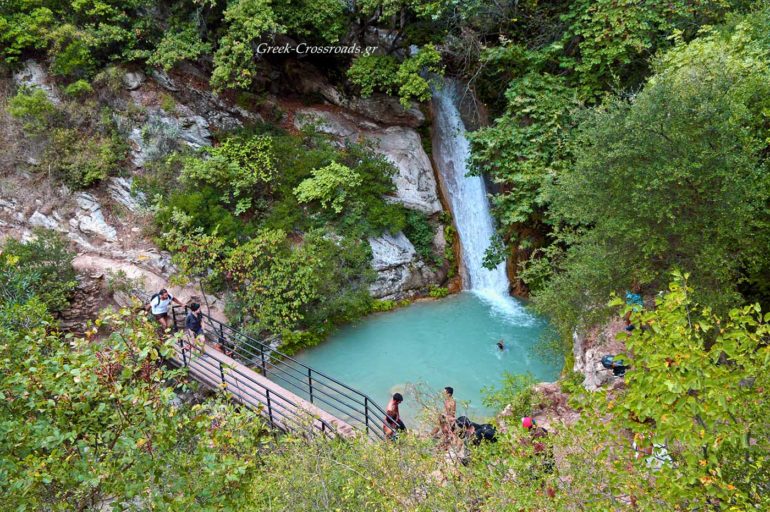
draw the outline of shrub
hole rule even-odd
[[[83,133],[75,129],[63,128],[58,128],[52,131],[50,144],[46,151],[46,160],[51,170],[70,186],[74,188],[86,188],[105,178],[116,171],[125,154],[123,149],[114,139],[95,134],[84,137]]]
[[[34,232],[34,238],[26,243],[9,238],[2,247],[0,254],[0,305],[22,304],[36,295],[51,312],[59,312],[67,307],[71,293],[77,285],[75,272],[71,265],[74,254],[68,250],[66,242],[57,232],[37,228]]]
[[[46,130],[50,125],[57,111],[56,107],[49,99],[45,91],[39,88],[23,88],[9,101],[9,111],[12,116],[23,121],[23,126],[26,131],[33,134],[40,134]]]

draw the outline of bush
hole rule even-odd
[[[68,185],[74,188],[86,188],[114,173],[118,168],[125,155],[125,149],[113,138],[95,134],[85,138],[77,129],[57,128],[51,133],[51,142],[46,151],[45,157],[49,168]]]
[[[71,265],[74,254],[67,249],[67,243],[57,232],[37,228],[34,232],[34,238],[26,243],[10,238],[6,241],[0,252],[0,305],[23,304],[35,296],[52,312],[59,312],[67,307],[71,293],[77,285],[75,272]]]
[[[512,416],[516,418],[530,415],[532,411],[538,396],[533,387],[538,381],[531,373],[516,375],[505,372],[503,378],[503,382],[500,388],[486,387],[482,390],[483,397],[482,401],[485,406],[492,407],[497,410],[501,410],[509,406],[511,407]]]
[[[9,101],[9,111],[12,116],[23,121],[23,126],[26,131],[32,134],[40,134],[46,130],[52,122],[53,118],[57,112],[56,108],[42,89],[38,88],[23,88]]]

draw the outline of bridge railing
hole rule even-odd
[[[236,398],[239,403],[263,416],[273,428],[286,432],[291,431],[297,433],[319,434],[332,438],[337,436],[336,428],[322,418],[316,417],[299,404],[274,388],[268,387],[237,367],[222,360],[210,357],[204,357],[200,350],[189,347],[185,339],[180,338],[176,347],[177,359],[183,366],[193,369],[195,377],[204,384],[213,389],[226,389],[229,394]]]
[[[346,422],[355,429],[374,439],[384,439],[382,425],[386,415],[385,411],[367,395],[356,390],[338,380],[310,367],[243,332],[202,313],[204,336],[208,342],[219,346],[225,353],[261,374],[282,387],[298,395],[328,413]],[[173,325],[178,329],[184,329],[184,319],[188,311],[185,306],[183,313],[179,307],[172,310]]]

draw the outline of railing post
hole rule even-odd
[[[266,366],[264,345],[260,344],[261,357],[262,373],[265,378],[266,376]]]
[[[270,395],[270,390],[266,388],[266,395],[268,411],[269,420],[272,426],[273,425],[274,425]]]
[[[365,417],[365,426],[367,437],[369,433],[369,428],[368,407],[368,398],[366,395],[364,398],[365,413],[364,411]]]
[[[222,361],[219,361],[220,377],[221,375],[222,384],[225,385],[226,385],[225,374],[224,375],[223,365]]]
[[[313,388],[312,373],[312,369],[308,367],[308,376],[309,392],[309,396],[311,404],[313,403]]]
[[[174,330],[173,328],[174,331],[178,330],[177,323],[177,321],[176,308],[172,306],[171,310],[172,312],[172,319]]]
[[[186,354],[184,346],[184,343],[182,339],[179,340],[179,345],[181,350],[183,362],[183,364],[186,368],[188,366]]]

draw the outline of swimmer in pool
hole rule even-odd
[[[504,351],[505,349],[504,340],[501,338],[496,344],[497,348],[501,351]]]

